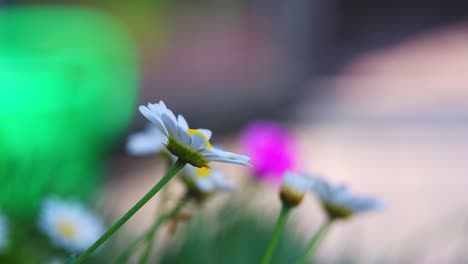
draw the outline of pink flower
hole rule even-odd
[[[253,170],[254,176],[258,179],[273,182],[277,182],[281,181],[283,174],[289,170],[294,170],[296,158],[295,154],[296,152],[294,139],[290,133],[284,128],[278,124],[270,121],[262,120],[250,123],[241,134],[241,143],[243,148],[247,155],[251,157],[251,161],[253,166]]]

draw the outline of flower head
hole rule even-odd
[[[213,147],[210,142],[211,135],[211,131],[206,129],[191,129],[184,117],[180,115],[176,118],[173,112],[167,108],[162,100],[158,103],[154,104],[148,104],[148,106],[140,106],[140,112],[160,130],[167,138],[165,146],[172,154],[196,167],[208,167],[208,162],[215,161],[250,166],[249,162],[250,158],[246,156],[224,151]]]
[[[130,154],[135,155],[146,155],[150,154],[157,153],[164,151],[163,143],[167,142],[167,137],[158,129],[152,124],[147,124],[144,131],[136,133],[130,136],[127,141],[127,150]]]
[[[329,217],[333,219],[337,218],[346,219],[357,213],[379,210],[384,208],[384,204],[381,200],[376,198],[353,194],[347,186],[342,184],[334,185],[319,177],[311,177],[311,183],[312,181],[311,189],[319,198],[324,209],[327,213]]]
[[[6,218],[2,215],[1,217],[0,215],[0,252],[4,251],[7,248],[8,244],[8,223]]]
[[[55,198],[48,198],[43,203],[39,220],[39,229],[48,236],[53,244],[58,247],[63,248],[71,252],[81,252],[85,250],[90,246],[104,233],[105,229],[101,221],[93,214],[80,204],[75,202],[62,200]]]
[[[280,197],[284,205],[291,206],[295,206],[299,205],[302,201],[305,194],[311,187],[311,183],[309,177],[305,176],[305,175],[288,172],[286,172],[283,178],[283,182],[280,191]]]
[[[192,193],[200,198],[203,198],[216,192],[223,191],[233,191],[234,189],[233,185],[226,179],[223,173],[219,170],[205,167],[199,168],[188,165],[184,168],[182,175],[182,179],[187,185],[189,189]]]
[[[293,136],[285,129],[278,124],[270,121],[256,121],[247,126],[241,134],[241,140],[243,147],[248,155],[252,158],[254,176],[261,180],[276,181],[280,180],[283,175],[286,171],[294,169],[296,160],[295,153],[295,146]]]

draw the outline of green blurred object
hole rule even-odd
[[[204,216],[204,210],[196,210],[198,217],[185,228],[181,228],[177,231],[179,235],[175,243],[171,243],[158,253],[159,259],[153,263],[170,264],[182,263],[201,264],[214,264],[218,263],[229,264],[259,264],[264,253],[274,228],[274,219],[266,219],[254,211],[254,209],[246,209],[245,201],[238,201],[222,208],[220,213],[216,218],[209,214]],[[293,233],[290,229],[286,228],[283,233],[273,256],[272,263],[276,264],[293,263],[297,260],[302,253],[303,245],[298,236]]]
[[[0,8],[0,205],[2,210],[17,216],[27,216],[34,214],[43,196],[50,194],[66,195],[84,200],[90,200],[100,184],[104,157],[109,148],[123,135],[135,110],[139,80],[139,71],[136,51],[131,40],[121,25],[110,17],[94,10],[72,7],[43,6],[39,7],[20,6]]]

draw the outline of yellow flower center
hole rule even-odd
[[[187,133],[191,135],[197,134],[201,136],[205,140],[206,144],[206,149],[210,150],[212,148],[211,143],[210,143],[208,138],[205,134],[200,131],[196,129],[189,129],[188,128]]]
[[[202,167],[200,168],[196,168],[196,176],[201,178],[208,177],[211,172],[211,169],[206,167]]]
[[[68,239],[73,239],[77,233],[75,228],[73,224],[72,223],[68,221],[64,221],[64,222],[57,224],[56,228],[59,233],[64,237]]]

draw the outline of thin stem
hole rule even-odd
[[[185,195],[180,201],[173,209],[173,210],[159,217],[158,221],[156,221],[146,235],[145,238],[147,244],[144,252],[141,257],[140,262],[142,264],[148,263],[151,254],[151,250],[154,246],[155,237],[157,232],[162,225],[177,215],[184,206],[191,200],[191,196],[189,195]]]
[[[149,231],[146,231],[132,242],[115,260],[114,262],[117,264],[122,263],[126,263],[128,258],[129,258],[134,251],[135,248],[142,242],[143,242],[148,232]],[[168,199],[168,195],[169,185],[167,187],[162,189],[161,192],[161,198],[157,207],[158,210],[164,211],[165,207],[165,203]],[[160,216],[159,216],[157,222],[162,217]],[[155,222],[153,225],[157,224]]]
[[[310,263],[312,262],[308,262],[314,255],[324,237],[330,228],[332,223],[333,223],[333,219],[329,219],[324,223],[322,225],[312,238],[308,244],[307,243],[306,249],[304,253],[300,258],[297,263],[297,264],[301,264]]]
[[[81,263],[101,245],[108,239],[117,231],[141,208],[156,194],[174,177],[176,173],[180,171],[186,164],[184,160],[179,159],[176,162],[154,187],[144,196],[123,216],[104,234],[91,246],[76,259],[72,264],[77,264]]]
[[[284,229],[291,207],[283,205],[279,214],[275,228],[271,239],[266,250],[261,262],[261,264],[268,264],[270,263],[272,258],[281,234],[283,229]]]
[[[118,264],[121,263],[127,263],[127,259],[131,256],[131,253],[133,253],[135,248],[144,240],[146,232],[144,235],[142,235],[133,241],[115,260],[114,263]]]
[[[161,226],[170,219],[174,216],[189,202],[191,197],[185,195],[171,211],[167,213],[160,215],[150,228],[149,230],[148,230],[137,238],[116,258],[115,263],[125,263],[127,259],[131,256],[131,254],[136,247],[142,242],[147,241],[151,238],[153,239],[159,228]],[[152,248],[152,245],[148,247]]]

